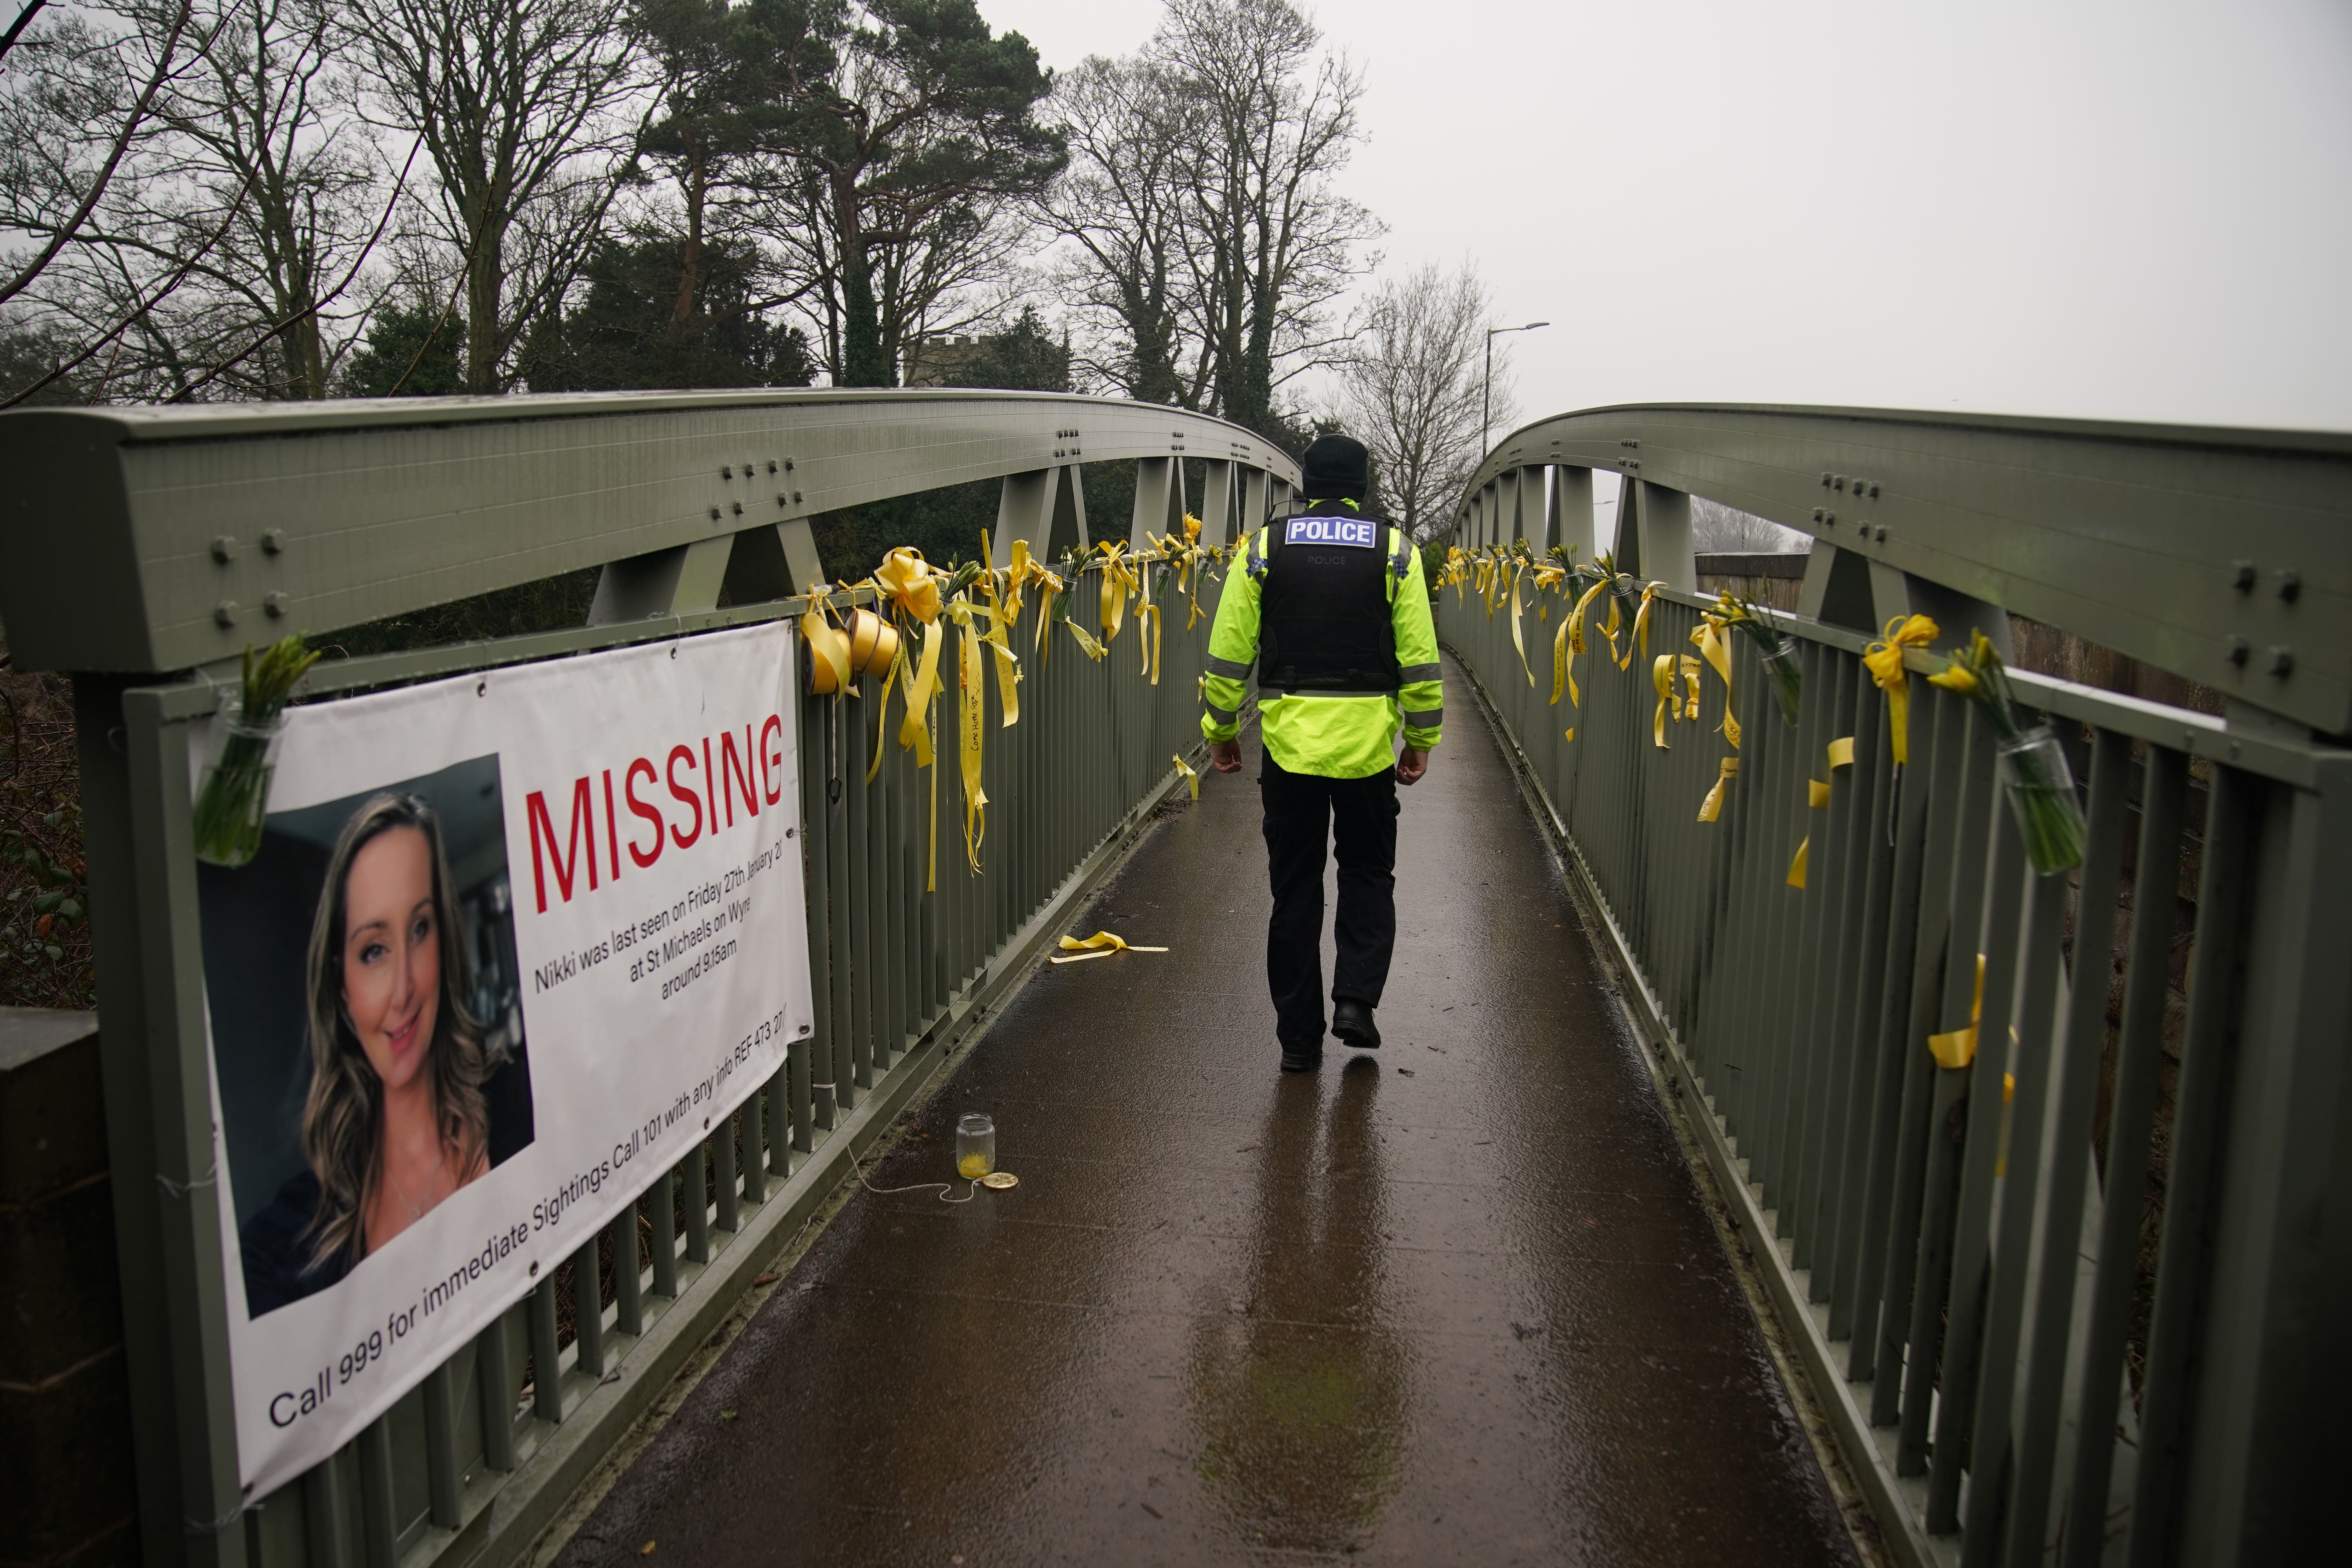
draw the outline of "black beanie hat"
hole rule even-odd
[[[1369,455],[1363,444],[1344,436],[1333,434],[1318,437],[1307,448],[1302,460],[1304,493],[1307,500],[1342,499],[1363,500],[1369,489]]]

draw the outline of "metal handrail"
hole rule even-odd
[[[815,1023],[761,1094],[657,1182],[637,1208],[607,1230],[617,1295],[597,1300],[598,1244],[574,1258],[578,1340],[558,1351],[556,1287],[549,1279],[332,1458],[268,1498],[242,1494],[229,1394],[221,1244],[208,1173],[212,1122],[189,802],[193,735],[222,692],[205,668],[297,627],[320,634],[589,566],[604,569],[592,626],[319,664],[296,693],[299,700],[797,616],[821,578],[807,520],[821,510],[1003,476],[997,545],[1086,543],[1081,464],[1138,459],[1137,514],[1101,531],[1129,541],[1171,530],[1184,509],[1181,462],[1205,459],[1213,526],[1244,525],[1283,505],[1297,465],[1248,430],[1153,405],[1041,395],[923,391],[640,395],[214,408],[34,411],[0,416],[0,608],[17,665],[72,672],[100,999],[142,1535],[156,1558],[229,1564],[502,1563],[517,1559],[884,1129],[1063,930],[1201,752],[1195,700],[1208,626],[1166,626],[1152,682],[1125,639],[1096,663],[1065,633],[1037,659],[1024,625],[1024,721],[988,733],[982,784],[992,802],[984,875],[949,847],[925,893],[932,783],[874,730],[880,682],[863,677],[863,703],[806,696],[796,713]],[[1100,633],[1097,595],[1063,596],[1072,621]],[[742,593],[730,555],[766,563]]]
[[[2327,734],[2352,734],[2352,436],[1888,410],[1690,404],[1600,407],[1538,419],[1504,437],[1479,465],[1457,510],[1454,534],[1509,538],[1576,524],[1534,515],[1511,478],[1549,468],[1618,473],[1638,495],[1701,496],[1763,517],[1855,558],[2046,623]],[[1693,586],[1654,566],[1644,574]]]
[[[22,410],[0,416],[0,607],[17,663],[28,668],[150,674],[215,662],[298,628],[321,633],[574,571],[696,552],[714,595],[731,543],[765,534],[774,561],[760,599],[805,590],[820,577],[808,520],[827,511],[960,483],[1048,473],[1105,460],[1192,458],[1297,486],[1296,462],[1259,435],[1217,418],[1155,405],[1058,395],[917,389],[578,395],[214,406]]]
[[[1698,722],[1673,721],[1657,749],[1650,664],[1580,659],[1581,707],[1551,702],[1549,660],[1524,675],[1504,607],[1448,588],[1440,597],[1441,637],[1473,674],[1621,980],[1662,1092],[1685,1116],[1889,1546],[1913,1565],[2288,1561],[2333,1525],[2315,1456],[2331,1441],[2343,1360],[2324,1282],[2351,1252],[2327,1200],[2345,1147],[2336,1113],[2351,1003],[2332,901],[2352,865],[2352,752],[2313,740],[2020,673],[2018,697],[2051,715],[2088,800],[2089,857],[2073,875],[2033,877],[1997,780],[1992,734],[1968,701],[1919,679],[1941,661],[1911,657],[1908,767],[1891,763],[1886,700],[1862,666],[1863,635],[1801,616],[1771,616],[1800,647],[1806,689],[1798,728],[1784,725],[1751,644],[1734,638],[1738,750],[1718,731],[1726,688],[1708,669]],[[1708,600],[1663,589],[1652,609],[1651,652],[1683,653]],[[1986,958],[1978,1053],[1967,1068],[1938,1067],[1927,1037],[1970,1026],[1978,954]],[[2160,1192],[2161,1244],[2153,1280],[2141,1276],[2143,1194]],[[2166,1021],[2180,942],[2189,945],[2186,1026]],[[1738,756],[1717,821],[1695,820],[1727,755]],[[2159,1116],[2159,1080],[2179,1060],[2176,1110]],[[2171,1158],[2161,1189],[2145,1185],[2152,1150]],[[1852,736],[1853,764],[1832,766],[1829,742]],[[1803,887],[1789,884],[1798,845],[1810,848]],[[2139,1294],[2153,1296],[2153,1321],[2132,1327]]]

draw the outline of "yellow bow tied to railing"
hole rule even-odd
[[[1105,647],[1115,641],[1123,626],[1128,597],[1138,590],[1139,584],[1123,544],[1108,539],[1098,547],[1104,558],[1100,600],[1102,642]]]
[[[901,547],[890,551],[871,579],[882,596],[902,615],[927,625],[936,620],[940,607],[940,573],[924,560],[919,551],[912,547]]]
[[[1884,640],[1872,643],[1863,655],[1863,661],[1875,683],[1887,696],[1891,754],[1897,768],[1907,763],[1907,721],[1908,679],[1903,658],[1907,647],[1924,647],[1939,635],[1937,622],[1925,615],[1916,614],[1888,621]]]
[[[1566,617],[1556,637],[1554,647],[1554,687],[1550,701],[1556,706],[1564,689],[1573,704],[1580,707],[1580,694],[1573,677],[1573,659],[1587,651],[1584,629],[1588,608],[1595,598],[1610,587],[1610,580],[1604,576],[1584,593]]]
[[[1735,756],[1727,756],[1721,759],[1719,776],[1699,808],[1696,820],[1702,823],[1713,823],[1718,820],[1727,784],[1738,776],[1740,760]]]
[[[1654,688],[1659,700],[1654,711],[1654,745],[1660,749],[1671,749],[1664,734],[1670,718],[1679,722],[1679,701],[1676,685],[1679,661],[1676,655],[1669,653],[1656,656],[1653,667]]]
[[[1836,769],[1843,766],[1851,766],[1853,761],[1853,737],[1848,736],[1831,741],[1826,749],[1827,770],[1833,775]],[[1796,848],[1786,879],[1787,885],[1801,889],[1806,888],[1810,836],[1809,832]],[[1831,805],[1832,785],[1828,782],[1808,779],[1809,808],[1824,810]]]
[[[1732,706],[1732,663],[1728,640],[1725,634],[1727,624],[1720,616],[1703,613],[1698,626],[1694,628],[1689,640],[1700,649],[1700,657],[1718,674],[1726,689],[1726,709],[1721,730],[1730,746],[1737,750],[1741,745],[1741,731]]]

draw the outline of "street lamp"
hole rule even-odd
[[[1486,328],[1486,372],[1482,403],[1481,455],[1487,449],[1491,411],[1492,338],[1501,333],[1530,331],[1549,326],[1550,322],[1539,321],[1517,327]]]

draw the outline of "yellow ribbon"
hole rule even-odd
[[[980,637],[968,608],[959,600],[961,639],[959,666],[961,765],[965,805],[964,834],[968,862],[975,874],[981,870],[979,848],[984,838],[986,797],[982,785],[985,677],[982,669]]]
[[[1671,715],[1678,718],[1677,694],[1675,685],[1678,665],[1674,654],[1661,654],[1654,658],[1653,671],[1654,687],[1659,698],[1654,715],[1654,744],[1660,749],[1670,749],[1665,734],[1665,727]]]
[[[1897,767],[1907,763],[1907,712],[1908,679],[1904,662],[1904,649],[1926,646],[1938,635],[1937,624],[1927,616],[1915,614],[1907,617],[1894,617],[1886,625],[1885,639],[1870,645],[1862,658],[1874,682],[1886,693],[1892,757]]]
[[[1123,545],[1115,541],[1105,541],[1099,548],[1104,557],[1100,595],[1101,623],[1104,629],[1102,642],[1105,647],[1115,641],[1123,625],[1128,597],[1140,586],[1129,564]]]
[[[940,605],[939,575],[914,547],[900,547],[890,551],[874,574],[874,582],[887,600],[906,615],[927,625],[937,619]]]
[[[1564,616],[1562,625],[1556,635],[1553,647],[1553,668],[1554,682],[1549,703],[1555,707],[1565,690],[1574,704],[1580,706],[1580,695],[1572,678],[1571,657],[1569,651],[1569,641],[1572,625],[1571,616]]]
[[[1698,812],[1696,820],[1703,823],[1715,823],[1718,818],[1727,784],[1738,775],[1739,759],[1734,755],[1721,758],[1720,773],[1717,780],[1703,801]]]
[[[1180,752],[1173,756],[1174,765],[1182,774],[1188,782],[1192,800],[1197,804],[1200,797],[1200,776],[1184,760]]]
[[[1727,637],[1723,635],[1725,623],[1717,616],[1703,614],[1699,625],[1693,629],[1690,640],[1700,648],[1701,658],[1718,673],[1726,688],[1726,710],[1721,730],[1730,746],[1737,750],[1741,745],[1741,730],[1732,708],[1732,665]]]
[[[812,591],[809,608],[799,620],[800,631],[811,653],[810,687],[814,692],[838,696],[849,689],[851,648],[849,636],[829,623],[824,614],[823,596]]]
[[[1826,748],[1827,768],[1832,772],[1838,767],[1853,765],[1854,740],[1849,735],[1830,742]],[[1787,879],[1787,885],[1802,889],[1806,885],[1809,833],[1795,851]],[[1828,808],[1832,798],[1832,784],[1828,782],[1808,779],[1809,807],[1815,809]]]
[[[1537,683],[1528,664],[1522,632],[1521,618],[1527,570],[1514,565],[1509,594],[1512,635],[1515,647],[1531,688]]]
[[[1166,952],[1168,948],[1134,945],[1106,931],[1099,931],[1090,937],[1080,939],[1065,935],[1058,943],[1070,956],[1054,957],[1049,962],[1059,964],[1109,956],[1119,952]]]
[[[1971,1063],[1977,1052],[1979,1029],[1981,1018],[1987,958],[1980,952],[1977,957],[1974,998],[1969,1024],[1964,1028],[1929,1036],[1927,1044],[1934,1059],[1942,1067],[1951,1069],[1966,1068]]]
[[[1657,591],[1665,584],[1658,582],[1653,582],[1644,586],[1639,603],[1634,621],[1633,632],[1641,655],[1647,658],[1647,642],[1650,614]]]

